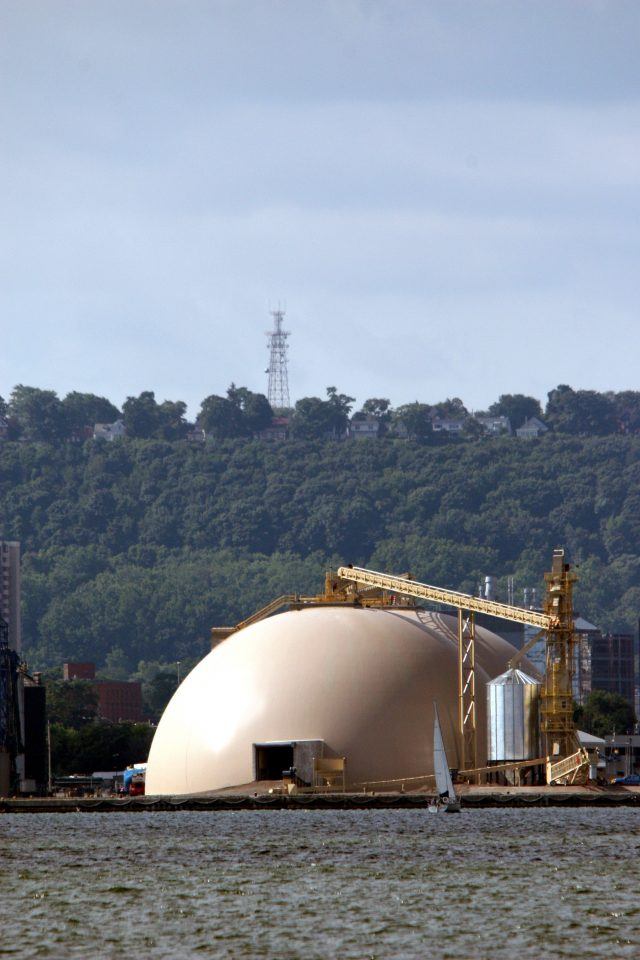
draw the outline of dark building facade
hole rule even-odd
[[[95,684],[95,689],[98,695],[98,713],[100,717],[115,722],[124,721],[139,722],[143,720],[142,705],[142,697],[141,684],[137,682],[98,680]]]
[[[610,634],[594,635],[591,646],[591,689],[621,694],[633,708],[635,697],[635,637],[631,634],[608,633]]]
[[[20,543],[16,541],[6,541],[0,540],[0,616],[8,625],[8,640],[10,649],[20,653],[21,647],[21,630],[20,607],[21,578],[20,563]]]
[[[24,746],[25,758],[24,777],[29,786],[30,792],[43,792],[47,786],[49,777],[48,764],[46,700],[46,688],[39,683],[31,682],[24,685]]]

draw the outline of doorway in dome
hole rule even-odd
[[[284,771],[290,770],[294,764],[294,742],[280,743],[254,744],[254,758],[255,780],[282,780]]]

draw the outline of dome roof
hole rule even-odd
[[[148,794],[199,793],[252,782],[255,777],[255,744],[323,741],[324,756],[347,757],[348,783],[418,776],[432,771],[433,704],[436,700],[450,765],[457,766],[457,617],[420,610],[317,606],[283,613],[241,629],[212,650],[183,681],[165,710],[152,743],[147,770]],[[484,683],[502,672],[516,648],[488,630],[476,626],[476,696],[479,761],[485,756],[486,733]]]

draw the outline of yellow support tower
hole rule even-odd
[[[340,567],[337,572],[339,580],[354,583],[359,587],[379,590],[454,607],[458,609],[458,712],[459,766],[460,770],[475,770],[477,766],[477,726],[475,675],[475,611],[512,621],[530,624],[546,629],[551,624],[548,614],[492,601],[414,581],[404,577],[399,577],[357,567]],[[475,780],[476,774],[472,773],[470,779]]]
[[[468,768],[475,769],[477,764],[476,702],[475,697],[475,622],[474,613],[458,609],[458,660],[460,754],[459,762],[461,771]]]
[[[541,731],[547,757],[547,779],[548,783],[573,781],[588,760],[586,752],[579,747],[573,719],[572,678],[575,643],[572,593],[576,575],[571,573],[562,548],[553,552],[552,571],[546,574],[547,592],[544,612],[534,611],[473,596],[358,567],[340,567],[337,572],[338,579],[366,587],[458,608],[458,632],[459,702],[458,731],[460,739],[461,769],[476,768],[475,637],[474,612],[480,612],[511,621],[538,626],[546,635],[546,675],[542,691],[541,714]],[[510,666],[515,664],[533,642],[513,657]]]
[[[573,585],[577,578],[565,561],[564,549],[555,549],[553,555],[551,572],[546,574],[547,592],[545,602],[545,611],[549,619],[546,638],[546,671],[541,699],[541,732],[545,753],[553,760],[572,757],[579,749],[573,716],[573,696],[572,683],[575,641],[573,609]]]

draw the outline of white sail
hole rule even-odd
[[[434,745],[433,749],[435,778],[438,792],[441,796],[447,795],[451,800],[455,800],[456,797],[451,777],[443,741],[436,704],[434,702]]]

